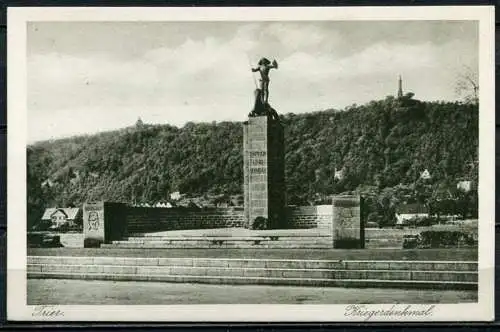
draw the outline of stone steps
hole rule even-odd
[[[277,285],[284,286],[301,286],[324,287],[365,288],[391,288],[414,289],[455,290],[472,290],[477,289],[477,283],[473,282],[454,282],[432,281],[379,280],[354,280],[342,279],[343,280],[321,279],[265,278],[213,276],[193,276],[171,275],[146,276],[144,275],[109,274],[99,273],[85,274],[71,273],[41,273],[35,272],[28,275],[29,278],[48,279],[69,279],[92,280],[134,281],[166,282],[173,283],[197,283],[220,284],[230,284],[234,285],[241,284]]]
[[[54,278],[143,281],[186,282],[232,284],[270,284],[308,286],[371,287],[432,288],[459,289],[477,289],[477,262],[432,262],[410,261],[350,261],[239,259],[173,258],[146,258],[28,256],[28,278]]]
[[[146,234],[143,236],[134,235],[124,240],[114,241],[109,244],[104,244],[100,246],[103,248],[198,248],[260,248],[264,249],[275,248],[287,249],[302,248],[332,248],[332,236],[272,236],[268,235],[256,236],[184,236],[176,236],[154,235]]]
[[[454,271],[420,271],[398,270],[344,270],[310,269],[268,268],[241,268],[213,267],[157,266],[131,266],[109,265],[53,265],[31,264],[28,267],[28,273],[34,272],[49,273],[92,273],[115,274],[142,275],[177,275],[200,276],[216,277],[220,276],[231,277],[276,278],[321,279],[332,280],[330,279],[377,280],[437,281],[464,282],[477,282],[477,273],[468,271],[452,272]]]
[[[299,244],[327,244],[332,243],[332,239],[316,239],[294,240],[282,240],[260,239],[171,239],[154,239],[156,238],[148,239],[141,239],[133,238],[135,239],[121,240],[114,241],[111,243],[194,243],[198,244],[209,243],[221,243],[219,242],[228,243],[232,243],[239,244],[250,243],[250,244],[268,243],[279,244],[277,243],[292,244],[296,243]]]
[[[78,256],[28,256],[28,264],[55,264],[78,265],[110,265],[133,266],[168,266],[172,265],[176,266],[199,267],[231,267],[236,268],[240,267],[257,268],[277,268],[304,269],[330,269],[353,270],[413,270],[436,271],[471,271],[476,272],[478,268],[478,263],[471,261],[418,261],[396,260],[323,260],[301,259],[261,259],[239,258],[181,258],[177,257],[173,258],[119,257],[100,257]]]
[[[298,243],[292,244],[244,244],[228,243],[216,244],[202,243],[204,244],[196,243],[144,243],[127,243],[107,244],[102,244],[100,248],[116,248],[129,249],[133,248],[140,249],[209,249],[227,248],[236,249],[323,249],[332,248],[332,245],[322,244],[302,244]]]
[[[146,234],[143,236],[130,236],[126,239],[130,241],[149,240],[170,240],[174,241],[189,240],[195,240],[199,241],[210,240],[235,241],[254,241],[258,240],[263,241],[313,241],[322,240],[327,241],[332,239],[332,236],[320,236],[316,235],[312,236],[278,236],[280,235],[272,236],[273,235],[267,236],[170,236],[150,235]]]

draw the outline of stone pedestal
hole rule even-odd
[[[352,195],[344,195],[342,196],[335,196],[333,199],[333,247],[347,249],[364,248],[364,225],[361,216],[361,200],[360,196]]]
[[[267,116],[250,117],[244,124],[244,145],[243,149],[244,157],[244,191],[245,223],[246,227],[251,228],[256,218],[261,217],[265,218],[266,222],[265,228],[278,228],[284,226],[285,218],[284,214],[285,210],[284,149],[284,136],[283,127],[278,119],[273,119]]]
[[[99,247],[103,243],[109,243],[114,240],[121,240],[126,233],[127,225],[124,217],[126,214],[126,204],[114,203],[100,201],[98,202],[86,202],[83,206],[83,221],[84,243],[85,248]]]

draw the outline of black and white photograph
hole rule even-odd
[[[8,8],[8,111],[8,318],[35,320],[150,321],[472,321],[493,319],[494,241],[494,7],[485,7],[267,8]]]

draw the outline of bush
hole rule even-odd
[[[70,231],[69,230],[70,228],[69,223],[64,223],[53,229],[53,231],[64,232]]]
[[[410,226],[419,227],[426,227],[434,225],[439,223],[440,219],[436,217],[432,217],[428,216],[429,217],[415,217],[410,220],[409,219],[407,224]]]
[[[472,234],[467,233],[460,231],[453,231],[443,230],[437,231],[433,230],[431,231],[424,231],[417,235],[404,235],[403,240],[403,249],[413,249],[418,248],[422,249],[429,248],[444,248],[467,247],[473,247],[477,245],[477,243]]]
[[[49,230],[52,224],[51,221],[46,221],[40,220],[39,222],[35,224],[32,228],[32,230],[37,231],[44,231]]]
[[[403,238],[403,249],[414,249],[418,247],[419,245],[420,237],[417,235],[405,235]]]
[[[60,236],[44,233],[29,232],[27,235],[27,241],[28,247],[33,248],[53,248],[64,247],[60,242]]]
[[[260,216],[255,218],[251,226],[251,229],[256,230],[263,230],[267,228],[267,219],[264,217]]]
[[[454,247],[463,246],[474,246],[475,242],[473,238],[470,234],[464,232],[458,231],[425,231],[420,233],[419,247],[432,248]]]
[[[417,226],[425,227],[434,225],[439,224],[440,220],[439,218],[435,217],[430,217],[430,216],[428,217],[420,218],[417,222]]]
[[[377,212],[370,212],[367,217],[366,219],[367,223],[379,223],[381,218],[380,217]]]

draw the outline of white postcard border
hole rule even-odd
[[[64,315],[56,317],[33,317],[34,306],[27,306],[26,255],[26,149],[27,127],[26,24],[30,21],[257,21],[267,21],[368,20],[478,20],[480,35],[479,46],[480,88],[479,205],[479,276],[478,303],[468,304],[436,304],[431,315],[423,317],[373,316],[369,321],[488,321],[494,319],[494,291],[495,151],[494,26],[494,6],[461,6],[457,7],[347,7],[227,8],[154,8],[44,7],[8,8],[7,25],[8,46],[7,105],[8,126],[7,221],[8,228],[7,247],[7,316],[9,320],[104,321],[111,321],[246,322],[250,321],[261,322],[318,322],[365,321],[364,317],[345,316],[347,305],[202,305],[130,306],[102,305],[72,306],[66,305],[56,306]],[[365,307],[370,310],[391,309],[392,304],[372,304]],[[429,309],[429,305],[415,305],[411,310]]]

